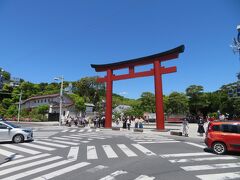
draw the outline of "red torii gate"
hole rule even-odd
[[[111,128],[112,124],[112,87],[113,81],[133,78],[149,76],[154,76],[155,89],[156,111],[156,126],[157,130],[164,130],[164,113],[163,104],[162,81],[162,74],[164,74],[176,72],[177,69],[176,66],[166,68],[163,66],[161,66],[161,62],[173,59],[178,58],[180,53],[184,52],[184,45],[175,48],[167,51],[149,56],[139,58],[115,63],[98,65],[94,64],[90,64],[93,69],[94,67],[96,72],[101,72],[106,71],[108,75],[104,77],[100,77],[96,80],[99,82],[106,82],[106,110],[105,117],[106,115],[105,126],[107,128]],[[152,63],[154,68],[148,71],[138,72],[133,71],[136,66],[151,64]],[[129,68],[129,74],[115,75],[113,73],[114,70],[124,69],[125,68]]]

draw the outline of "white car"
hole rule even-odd
[[[25,141],[29,141],[33,140],[33,131],[30,129],[25,128],[21,128],[21,127],[7,121],[0,121],[0,142],[7,141],[11,141],[15,143],[20,143]]]

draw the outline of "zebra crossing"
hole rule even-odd
[[[111,145],[107,144],[103,145],[97,145],[99,146],[93,145],[89,146],[78,142],[72,142],[60,140],[49,139],[37,140],[33,142],[16,144],[0,144],[0,155],[7,157],[17,153],[15,159],[21,158],[29,156],[38,155],[42,153],[49,153],[56,150],[60,148],[69,148],[69,154],[67,155],[67,159],[77,160],[78,157],[87,160],[96,160],[102,158],[103,159],[114,159],[123,157],[135,157],[144,155],[149,156],[156,156],[156,154],[145,147],[139,144],[117,144]],[[104,152],[104,156],[102,153],[100,158],[99,157],[100,152]]]
[[[174,143],[181,142],[167,137],[161,136],[147,136],[149,135],[138,136],[130,134],[128,134],[127,137],[136,142],[139,144],[155,144],[170,143]]]
[[[74,132],[83,133],[88,132],[86,133],[93,132],[98,132],[101,130],[99,129],[91,129],[87,128],[81,129],[80,130],[77,128],[71,129],[73,128],[68,128],[70,129],[65,129],[60,132],[68,132],[73,133]]]
[[[240,174],[239,167],[240,169],[239,157],[230,156],[228,155],[224,156],[216,155],[211,153],[203,152],[196,152],[194,153],[187,153],[169,154],[165,154],[159,155],[163,158],[167,158],[170,163],[176,164],[182,169],[187,172],[192,173],[199,179],[204,180],[210,180],[208,179],[215,180],[238,179],[240,179]],[[220,172],[217,170],[227,170],[227,172]]]
[[[44,180],[56,178],[63,175],[66,176],[71,172],[77,171],[87,173],[90,175],[100,171],[104,174],[99,180],[112,180],[116,178],[121,178],[124,174],[124,179],[145,180],[154,180],[155,177],[142,174],[132,174],[130,175],[127,171],[123,170],[112,170],[112,172],[106,171],[110,168],[108,166],[100,165],[85,161],[78,162],[73,160],[65,159],[60,156],[54,156],[45,152],[44,154],[41,154],[25,158],[17,159],[14,160],[5,164],[0,164],[0,180],[15,180],[25,178],[23,179],[40,180]],[[128,178],[128,175],[132,177]],[[135,176],[134,179],[132,176]]]

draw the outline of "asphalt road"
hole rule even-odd
[[[151,180],[183,180],[212,179],[210,180],[232,178],[240,179],[240,162],[240,155],[232,153],[224,156],[217,156],[210,151],[206,150],[202,140],[191,138],[168,136],[163,136],[156,134],[146,133],[136,133],[127,131],[120,131],[87,129],[52,126],[33,126],[35,141],[18,144],[4,143],[0,143],[0,159],[2,164],[0,166],[0,179],[8,180],[21,179],[30,179],[41,180],[45,179],[68,180]],[[18,153],[15,160],[4,162],[5,157],[14,153]]]

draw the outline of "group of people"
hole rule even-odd
[[[105,116],[97,116],[93,119],[94,127],[96,128],[105,127]]]
[[[122,127],[123,129],[127,129],[130,130],[132,122],[133,124],[134,122],[134,127],[137,128],[143,128],[143,124],[144,120],[143,117],[138,117],[130,116],[126,116],[128,117],[123,117],[122,121],[123,125]],[[119,120],[119,117],[116,121],[116,124],[119,125],[120,118]]]
[[[65,121],[65,125],[70,127],[74,124],[75,126],[82,125],[84,127],[89,124],[88,120],[84,117],[76,117],[68,116]]]
[[[204,132],[205,134],[204,123],[205,123],[202,117],[199,117],[198,120],[198,125],[197,134],[198,132],[200,136],[203,136]],[[184,118],[183,122],[182,123],[182,134],[187,137],[188,137],[188,133],[189,125],[187,119],[188,118]]]

